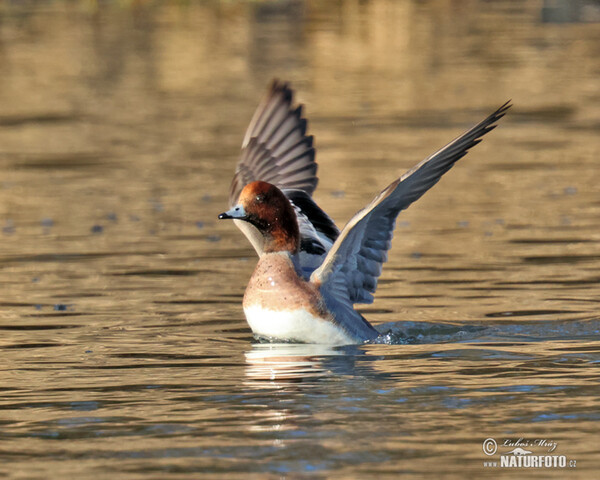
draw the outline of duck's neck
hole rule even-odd
[[[291,226],[279,225],[272,227],[272,229],[265,233],[264,252],[269,253],[287,252],[292,256],[298,253],[300,244],[299,233],[297,225],[298,224]]]

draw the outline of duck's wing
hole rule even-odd
[[[285,189],[283,192],[289,200],[295,211],[298,222],[300,237],[299,266],[303,277],[308,280],[313,271],[321,265],[326,255],[339,235],[339,230],[333,221],[314,201],[307,193],[301,190],[295,190]]]
[[[281,189],[294,189],[303,191],[310,197],[317,186],[317,167],[313,145],[313,137],[306,135],[307,120],[302,117],[302,106],[293,107],[293,92],[288,84],[273,80],[267,93],[258,106],[247,130],[242,145],[242,152],[230,187],[229,206],[235,205],[244,186],[253,181],[261,180],[272,184]]]
[[[302,243],[301,248],[307,251],[317,250],[312,253],[325,253],[341,233],[333,221],[314,201],[305,191],[286,189],[282,191],[294,208],[297,216]],[[330,245],[323,250],[317,251],[326,244]]]
[[[442,175],[446,172],[475,145],[480,142],[480,138],[494,128],[496,123],[506,112],[510,106],[508,101],[495,112],[431,156],[421,162],[387,187],[366,207],[355,215],[345,226],[320,267],[313,272],[310,281],[320,286],[325,299],[348,311],[356,303],[372,303],[378,280],[390,246],[397,215],[420,197],[438,181]]]
[[[307,278],[322,262],[323,258],[339,234],[339,230],[325,212],[318,207],[311,197],[318,183],[313,137],[306,135],[307,121],[302,115],[302,106],[293,107],[293,92],[288,84],[274,80],[265,96],[260,103],[251,121],[242,144],[242,152],[231,184],[229,201],[232,208],[237,202],[241,191],[245,185],[253,181],[261,180],[277,186],[283,192],[293,205],[298,219],[301,239],[300,265],[303,273]],[[257,233],[246,225],[237,223],[250,239]],[[251,241],[260,254],[260,242]]]

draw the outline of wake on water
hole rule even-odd
[[[515,323],[488,322],[473,324],[417,322],[411,321],[392,322],[376,326],[378,330],[382,333],[380,337],[368,343],[398,345],[405,344],[449,343],[464,342],[504,342],[508,341],[533,342],[565,340],[577,340],[584,341],[600,339],[600,318],[553,321],[530,321]]]

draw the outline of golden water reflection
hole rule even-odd
[[[600,27],[597,1],[361,1],[291,2],[5,2],[0,4],[0,345],[1,429],[0,475],[9,478],[196,478],[200,475],[241,479],[303,475],[346,478],[426,476],[450,478],[520,476],[483,467],[482,440],[525,437],[554,439],[558,452],[578,460],[575,470],[531,472],[532,476],[593,478],[598,468],[598,327],[600,93]],[[253,250],[234,227],[218,223],[245,128],[262,93],[273,76],[291,81],[305,109],[317,148],[320,182],[315,198],[340,226],[390,181],[512,97],[515,106],[498,127],[417,204],[402,213],[374,303],[361,309],[370,322],[399,327],[405,345],[372,345],[340,349],[310,346],[254,344],[241,309],[241,297],[255,261]]]

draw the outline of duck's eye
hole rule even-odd
[[[255,200],[258,203],[262,203],[264,200],[264,196],[262,195],[256,195]]]

